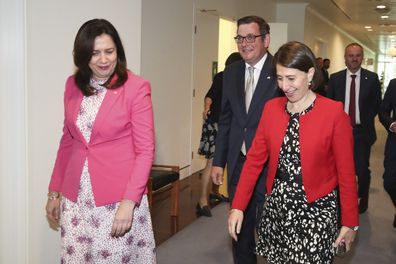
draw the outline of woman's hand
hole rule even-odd
[[[334,247],[338,247],[339,244],[345,243],[346,248],[346,252],[348,252],[351,248],[353,242],[354,242],[356,235],[357,232],[352,230],[351,228],[346,226],[342,226],[339,234],[334,244]]]
[[[210,108],[212,103],[212,99],[209,97],[205,97],[204,101],[204,105],[203,118],[205,120],[207,120],[209,115],[211,114]]]
[[[60,215],[60,199],[58,198],[54,199],[49,199],[47,200],[46,209],[47,218],[50,222],[51,224],[55,225],[59,225]]]
[[[229,213],[228,222],[228,228],[230,236],[236,241],[238,240],[237,236],[240,232],[243,220],[243,211],[242,211],[238,209],[231,209]]]
[[[205,109],[207,108],[205,108],[203,112],[203,119],[206,120],[208,119],[208,117],[210,114],[211,113],[210,108]]]
[[[115,215],[112,227],[111,234],[114,237],[121,237],[131,229],[132,223],[133,211],[135,206],[135,202],[132,201],[127,199],[123,199],[120,203],[120,204]]]

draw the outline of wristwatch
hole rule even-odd
[[[61,193],[57,192],[50,191],[47,195],[48,199],[51,200],[55,200],[59,198],[60,198],[60,194]]]
[[[349,228],[356,232],[357,230],[358,232],[359,226],[348,226],[348,228]]]

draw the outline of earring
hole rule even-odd
[[[310,87],[312,83],[312,81],[309,81],[308,84]]]

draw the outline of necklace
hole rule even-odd
[[[303,98],[296,102],[292,102],[288,101],[287,104],[287,110],[292,113],[299,113],[303,111],[311,105],[312,103],[316,98],[316,97],[315,93],[310,90],[309,90],[304,98]]]

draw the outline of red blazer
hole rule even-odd
[[[139,204],[142,196],[147,191],[146,186],[154,156],[154,133],[150,83],[129,71],[128,78],[124,85],[114,90],[108,90],[96,117],[92,130],[90,142],[86,141],[76,124],[77,117],[83,97],[82,93],[75,84],[74,76],[69,77],[66,83],[64,99],[65,115],[63,132],[53,172],[48,190],[61,192],[64,196],[73,201],[77,200],[81,174],[85,160],[88,159],[88,164],[91,182],[96,205],[99,206],[119,201],[124,198],[132,200]]]
[[[302,179],[306,194],[308,204],[328,194],[338,186],[340,194],[341,206],[342,225],[349,226],[358,226],[358,213],[357,192],[353,154],[353,136],[349,118],[343,110],[342,104],[318,95],[312,111],[300,117],[300,153],[302,172]],[[285,111],[287,97],[272,99],[266,104],[251,148],[248,153],[232,205],[232,208],[244,210],[248,204],[256,182],[264,164],[268,159],[269,165],[268,175],[266,183],[268,196],[271,192],[277,168],[280,150],[290,117]]]

